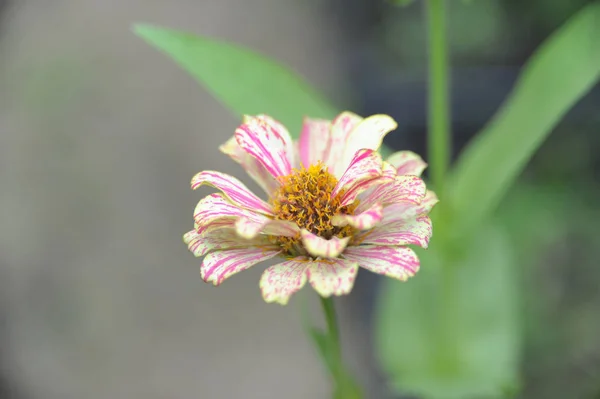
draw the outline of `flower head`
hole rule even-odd
[[[212,194],[199,201],[194,213],[194,229],[184,235],[184,241],[195,256],[204,258],[200,269],[202,280],[218,285],[230,276],[261,262],[279,256],[283,261],[265,270],[260,281],[262,296],[268,302],[287,303],[291,295],[301,289],[308,281],[321,296],[342,295],[351,291],[359,267],[400,280],[413,276],[419,270],[419,260],[409,245],[427,246],[432,233],[432,226],[428,214],[437,201],[435,194],[427,190],[420,176],[426,165],[418,155],[407,151],[397,152],[384,161],[378,151],[384,136],[398,126],[388,115],[374,115],[364,119],[350,112],[344,112],[331,121],[305,118],[299,142],[294,142],[284,125],[265,115],[246,116],[233,137],[220,147],[221,151],[239,163],[266,193],[268,201],[262,200],[234,177],[216,171],[203,171],[194,176],[191,183],[193,190],[205,184],[217,188],[221,193]]]

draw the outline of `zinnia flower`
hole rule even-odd
[[[191,183],[192,190],[206,184],[222,191],[203,198],[194,210],[194,229],[184,235],[184,241],[195,256],[204,258],[200,269],[202,279],[216,286],[232,275],[277,256],[284,261],[268,268],[261,274],[260,287],[264,301],[286,304],[292,294],[301,289],[308,281],[322,297],[346,294],[351,291],[359,266],[376,273],[403,280],[414,275],[419,269],[419,259],[409,245],[427,246],[433,231],[428,214],[437,201],[435,194],[427,189],[420,176],[426,165],[418,155],[407,151],[397,152],[384,161],[378,151],[384,136],[398,126],[388,115],[374,115],[364,119],[350,112],[344,112],[331,121],[305,118],[299,141],[295,143],[283,125],[266,115],[246,116],[233,137],[219,148],[240,164],[267,194],[269,200],[263,201],[236,178],[216,171],[203,171],[194,176]]]

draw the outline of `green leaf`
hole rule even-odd
[[[298,137],[303,116],[319,117],[331,119],[339,112],[321,94],[299,76],[277,62],[255,52],[237,45],[210,38],[200,37],[186,33],[143,24],[136,24],[133,28],[134,33],[169,56],[180,66],[189,73],[223,104],[237,115],[268,113],[282,122],[294,137]]]
[[[600,77],[600,4],[596,2],[582,9],[548,39],[543,44],[527,63],[513,92],[491,122],[470,144],[463,152],[448,183],[450,198],[458,224],[453,227],[463,232],[471,229],[490,215],[524,168],[530,158],[561,119],[594,85]]]
[[[394,390],[414,393],[428,399],[459,399],[499,397],[518,386],[518,371],[520,352],[520,331],[518,327],[517,288],[515,281],[513,252],[505,233],[496,227],[487,227],[469,244],[465,257],[448,263],[434,247],[419,252],[422,268],[418,275],[406,283],[386,280],[380,297],[376,325],[376,348],[384,370],[390,375]]]

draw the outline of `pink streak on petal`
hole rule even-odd
[[[289,221],[269,219],[252,219],[241,217],[235,223],[235,230],[238,235],[246,239],[250,239],[254,238],[260,234],[291,237],[294,237],[298,235],[300,231],[299,227],[294,223]]]
[[[269,219],[263,215],[250,210],[241,208],[231,203],[220,194],[215,193],[203,198],[197,205],[194,211],[194,220],[197,226],[197,229],[200,234],[206,233],[208,228],[214,229],[216,227],[232,227],[237,219],[244,218],[251,220],[257,223],[268,221]]]
[[[315,257],[331,258],[335,258],[343,252],[351,237],[340,238],[334,237],[328,240],[318,236],[304,229],[301,232],[302,243],[309,254]]]
[[[342,164],[348,137],[352,131],[363,119],[363,118],[351,112],[345,111],[338,115],[332,122],[331,132],[324,155],[324,162],[328,167],[330,172],[339,179],[347,168],[347,164]]]
[[[401,151],[393,154],[386,160],[395,167],[398,175],[410,175],[421,176],[422,172],[426,169],[427,165],[419,155],[413,152],[409,151]]]
[[[365,149],[357,151],[349,166],[337,183],[331,195],[332,197],[336,197],[341,192],[345,190],[352,190],[354,186],[364,181],[369,180],[382,175],[382,162],[381,155],[373,150]]]
[[[392,246],[405,245],[417,245],[427,249],[432,233],[432,224],[429,216],[418,216],[418,217],[406,220],[398,220],[385,224],[381,223],[369,231],[363,232],[355,236],[355,240],[363,244],[392,245]]]
[[[213,234],[207,234],[201,235],[196,230],[192,230],[185,234],[183,238],[184,242],[188,245],[188,249],[197,257],[201,257],[214,250],[218,250],[238,248],[244,248],[254,246],[267,246],[270,244],[262,237],[252,240],[247,240],[243,239],[236,234],[234,230],[230,229],[226,229],[218,231]]]
[[[324,161],[325,152],[330,139],[331,121],[326,121],[328,120],[304,118],[303,125],[298,144],[300,159],[304,167],[308,167],[315,164],[320,161]]]
[[[387,205],[400,202],[410,202],[416,204],[420,204],[426,193],[426,187],[424,182],[420,177],[407,175],[405,176],[396,176],[393,182],[381,185],[367,195],[362,200],[356,211],[361,212],[376,203]]]
[[[433,208],[439,201],[436,195],[433,191],[428,190],[424,198],[418,205],[410,202],[401,202],[392,204],[384,208],[384,216],[382,222],[384,224],[398,220],[404,221],[406,220],[413,219],[420,215],[426,215],[430,213]]]
[[[358,265],[351,260],[339,259],[321,260],[311,262],[306,272],[308,276],[308,280],[315,290],[323,297],[328,297],[332,295],[338,296],[350,293],[353,287],[358,270]]]
[[[251,155],[275,178],[288,175],[292,172],[292,163],[288,157],[293,157],[292,141],[288,132],[282,125],[265,116],[248,117],[246,122],[237,128],[235,134],[236,139],[241,148]]]
[[[357,215],[335,215],[332,219],[332,225],[342,227],[348,224],[359,230],[371,229],[379,223],[383,215],[383,206],[376,204],[367,210]]]
[[[307,280],[307,276],[306,271],[310,263],[309,259],[304,257],[298,257],[287,261],[267,268],[262,275],[259,284],[263,298],[268,303],[275,302],[285,306],[288,302],[290,297],[304,286]]]
[[[237,141],[234,135],[230,139],[219,147],[220,151],[230,156],[235,162],[239,163],[242,167],[255,182],[269,195],[275,191],[280,185],[280,184],[255,158],[244,151],[237,142]]]
[[[220,284],[226,279],[232,275],[247,269],[256,264],[274,257],[280,253],[280,251],[268,250],[257,248],[248,248],[246,249],[234,249],[209,253],[204,259],[201,266],[201,277],[205,282],[209,282],[216,286]]]
[[[397,128],[397,123],[388,115],[379,114],[370,116],[364,119],[352,129],[346,140],[345,147],[341,163],[342,168],[348,165],[358,150],[363,149],[369,149],[377,151],[381,145],[386,134]]]
[[[271,206],[253,193],[240,181],[234,177],[223,173],[212,171],[203,171],[194,176],[191,182],[191,186],[194,190],[204,184],[210,185],[222,191],[227,198],[236,205],[263,213],[269,215],[273,215]]]
[[[349,260],[358,263],[359,266],[376,273],[391,277],[404,281],[415,274],[419,270],[420,264],[419,259],[412,249],[407,247],[395,246],[386,246],[364,245],[364,246],[348,247],[344,253],[344,257]]]
[[[383,162],[383,168],[382,175],[371,178],[358,183],[348,190],[343,193],[339,205],[344,206],[352,204],[359,196],[380,185],[389,183],[393,181],[396,175],[396,171],[391,165],[386,162]]]

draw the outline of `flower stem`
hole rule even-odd
[[[449,165],[451,149],[450,132],[449,99],[448,74],[449,66],[446,38],[445,4],[446,0],[425,0],[427,17],[428,33],[429,66],[428,93],[428,155],[430,167],[430,176],[432,184],[440,198],[443,198],[444,185],[447,171]]]
[[[323,310],[327,326],[327,330],[332,344],[336,351],[336,357],[341,357],[341,347],[339,339],[339,332],[337,322],[337,318],[335,308],[332,297],[326,298],[320,297]]]
[[[328,298],[320,297],[325,319],[326,320],[327,330],[326,334],[329,342],[330,367],[330,371],[335,382],[334,399],[360,399],[363,397],[360,387],[355,383],[350,374],[345,368],[343,363],[342,356],[338,325],[334,303],[331,297]]]
[[[449,61],[446,36],[446,0],[425,0],[428,35],[429,68],[428,91],[428,155],[430,167],[430,180],[440,199],[445,200],[445,192],[446,174],[450,164],[451,146],[449,79]],[[439,357],[438,366],[441,372],[451,374],[455,369],[457,356],[455,344],[456,340],[455,318],[457,308],[455,292],[456,286],[456,269],[446,255],[446,263],[441,267],[440,274],[438,304],[440,328],[439,335],[439,347],[437,351]],[[438,220],[441,224],[441,235],[442,253],[448,249],[444,241],[446,237],[444,225],[448,223],[446,212],[447,206],[442,206],[438,211]]]

